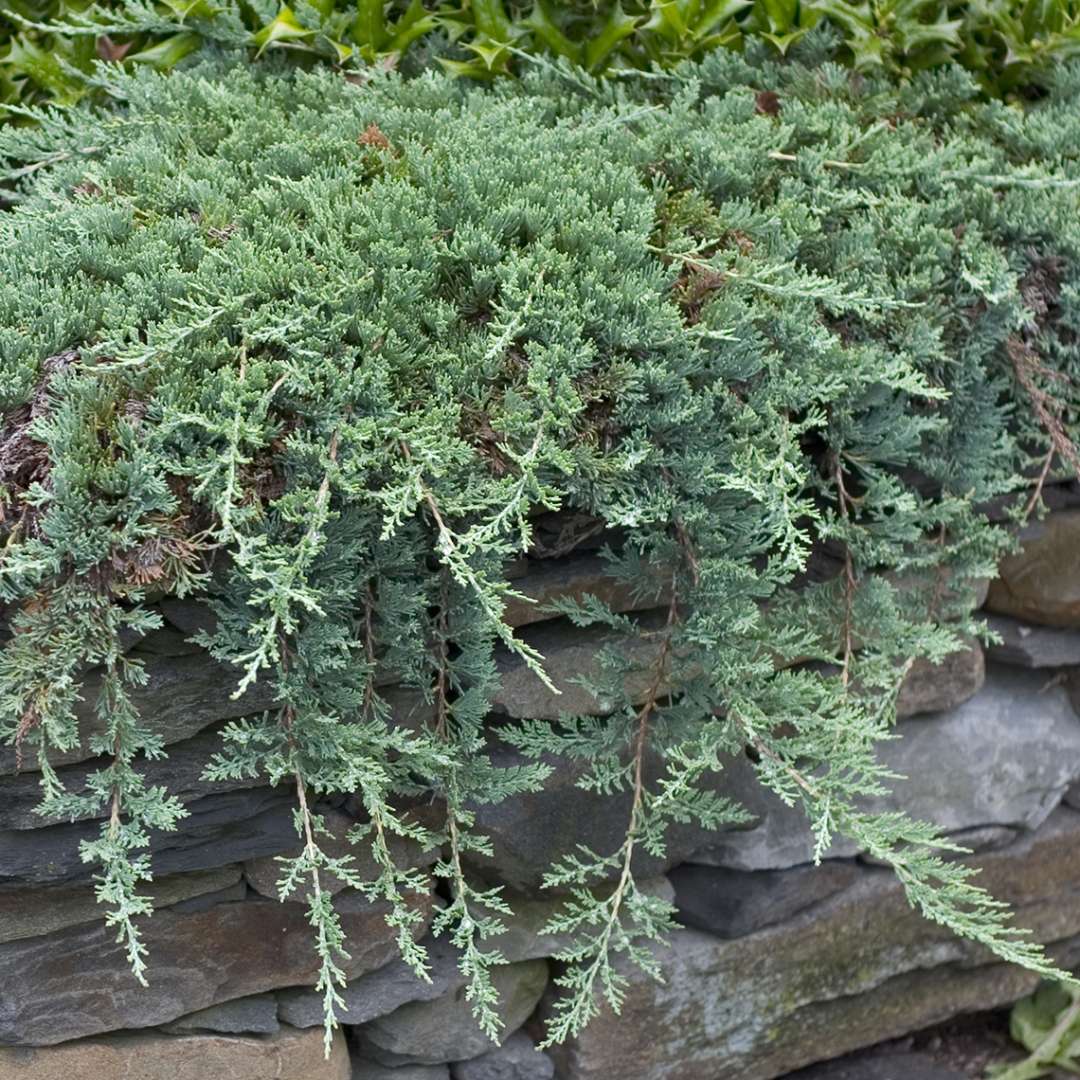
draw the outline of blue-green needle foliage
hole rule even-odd
[[[210,776],[256,775],[296,787],[303,854],[284,865],[283,895],[306,881],[331,1025],[348,944],[319,876],[328,870],[385,904],[407,960],[424,976],[415,893],[427,883],[393,859],[399,835],[437,848],[447,901],[434,926],[457,942],[480,1024],[499,1032],[491,972],[507,901],[467,869],[491,843],[476,830],[475,806],[542,787],[554,758],[574,759],[597,800],[630,793],[625,841],[614,851],[568,850],[548,876],[567,901],[550,928],[570,936],[549,1038],[575,1034],[604,1000],[619,1007],[628,960],[652,969],[672,909],[635,880],[636,852],[663,853],[668,823],[732,824],[743,812],[725,796],[724,762],[750,749],[763,783],[806,811],[822,854],[838,832],[893,866],[917,909],[1007,958],[1047,972],[1047,962],[926,825],[864,808],[889,782],[873,750],[890,733],[897,685],[915,657],[943,658],[970,628],[971,581],[991,572],[1009,537],[981,508],[1040,503],[1029,481],[1074,471],[1080,358],[1080,69],[1062,68],[1049,95],[1031,110],[978,102],[972,77],[951,68],[893,90],[833,65],[753,67],[723,52],[671,75],[606,85],[565,67],[482,91],[440,75],[352,82],[330,71],[284,74],[225,63],[164,75],[102,75],[112,111],[42,112],[39,125],[5,131],[1,149],[20,202],[0,220],[1,593],[14,629],[0,660],[0,732],[40,762],[46,811],[104,817],[101,837],[83,852],[99,869],[99,891],[142,976],[146,830],[174,826],[183,808],[143,782],[139,762],[164,750],[128,693],[143,671],[119,643],[154,620],[147,603],[163,593],[206,592],[220,616],[208,648],[237,666],[238,687],[270,679],[279,706],[228,728]],[[568,511],[609,527],[611,574],[639,584],[650,617],[617,616],[592,598],[558,609],[577,623],[606,622],[647,646],[605,653],[597,688],[612,712],[497,727],[527,764],[495,768],[485,725],[501,655],[543,672],[544,659],[505,626],[506,564],[531,546],[537,513]],[[85,796],[68,794],[48,758],[79,740],[73,709],[82,670],[103,668],[98,752],[108,761]],[[315,799],[347,791],[363,800],[378,877],[324,851]],[[397,725],[382,687],[394,679],[426,696],[431,717],[420,727]],[[417,796],[441,808],[441,826],[406,813]],[[837,573],[806,573],[811,548],[828,551]]]

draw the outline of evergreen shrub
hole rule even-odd
[[[1032,512],[1042,479],[1075,473],[1080,349],[1080,68],[1061,68],[1046,98],[1029,110],[978,101],[975,81],[958,67],[924,75],[899,89],[836,66],[750,65],[721,51],[670,75],[615,85],[564,67],[483,91],[442,75],[368,79],[220,64],[173,74],[101,75],[115,108],[45,111],[0,139],[19,202],[0,218],[0,592],[11,629],[0,656],[0,734],[39,761],[45,813],[103,817],[101,835],[82,850],[137,975],[143,978],[147,830],[175,828],[184,808],[141,778],[140,762],[165,751],[129,698],[144,673],[124,631],[155,625],[150,602],[164,594],[206,594],[219,618],[202,643],[238,668],[238,686],[271,679],[279,707],[229,725],[206,774],[295,785],[303,853],[283,865],[282,895],[306,881],[330,1023],[346,946],[320,870],[387,902],[405,957],[423,974],[411,894],[425,883],[390,854],[398,834],[436,848],[447,898],[434,927],[457,942],[479,1022],[497,1032],[491,974],[504,898],[469,875],[466,856],[489,846],[475,828],[475,806],[542,788],[555,760],[573,760],[598,800],[632,792],[625,840],[616,850],[566,852],[546,880],[567,899],[550,927],[571,937],[548,1037],[574,1034],[604,999],[619,1006],[626,958],[655,970],[653,943],[672,924],[671,906],[637,884],[634,853],[662,853],[670,823],[734,824],[743,812],[722,794],[724,761],[749,751],[762,783],[806,811],[821,855],[839,833],[893,867],[917,909],[1008,959],[1047,973],[1049,964],[928,826],[863,804],[889,785],[874,745],[891,734],[897,686],[917,656],[940,660],[974,629],[967,583],[991,573],[1011,534],[986,506]],[[486,725],[498,657],[514,653],[543,677],[544,663],[501,619],[514,587],[505,566],[532,544],[535,515],[557,509],[609,529],[609,569],[659,609],[641,622],[592,598],[555,605],[558,615],[644,637],[651,651],[607,649],[594,690],[616,704],[610,715]],[[87,794],[67,792],[49,757],[78,743],[73,707],[83,671],[103,669],[95,753],[106,757]],[[355,792],[371,820],[356,832],[381,869],[375,881],[321,849],[316,797]],[[434,720],[419,731],[394,725],[380,688],[389,676],[429,696]],[[811,549],[826,545],[842,570],[824,580],[805,572]],[[519,749],[527,764],[496,768],[486,751],[493,738]],[[442,825],[420,825],[406,810],[418,796],[441,807]],[[648,754],[664,763],[658,780],[642,767]]]

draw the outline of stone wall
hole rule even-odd
[[[105,927],[77,846],[98,824],[39,819],[36,764],[0,750],[0,1080],[96,1077],[135,1080],[541,1080],[555,1076],[571,1080],[768,1080],[808,1064],[972,1010],[1007,1003],[1031,989],[1032,978],[912,914],[891,874],[839,843],[820,867],[811,867],[805,823],[757,786],[749,759],[734,760],[724,774],[725,790],[746,802],[756,817],[751,827],[718,835],[677,828],[665,859],[640,864],[656,891],[674,897],[683,926],[658,952],[662,984],[633,971],[622,1018],[605,1012],[572,1043],[545,1056],[532,1043],[550,1001],[551,956],[561,943],[538,933],[557,901],[538,887],[551,856],[580,841],[600,850],[617,845],[628,814],[615,800],[597,804],[562,767],[544,792],[479,811],[479,824],[493,839],[495,856],[474,862],[473,872],[510,890],[517,914],[498,945],[511,962],[497,972],[507,1036],[497,1049],[473,1025],[452,948],[431,939],[432,981],[418,982],[399,960],[381,908],[342,888],[335,897],[349,941],[347,1008],[329,1060],[323,1057],[320,999],[311,988],[315,969],[304,905],[274,900],[275,856],[295,849],[291,793],[246,782],[209,783],[200,776],[222,722],[269,705],[263,687],[232,701],[233,676],[186,641],[210,616],[196,603],[163,601],[164,628],[132,644],[151,676],[139,703],[169,747],[169,759],[145,765],[151,779],[178,794],[191,812],[179,832],[152,837],[155,916],[144,924],[151,960],[149,989],[136,985],[115,937]],[[1024,534],[1024,553],[1006,560],[982,602],[1003,643],[984,651],[976,642],[938,668],[917,664],[903,689],[899,738],[881,751],[891,767],[907,777],[883,803],[935,821],[974,851],[984,881],[1065,965],[1080,961],[1080,515],[1065,490],[1055,493],[1062,508]],[[564,696],[557,702],[525,668],[507,656],[495,710],[506,717],[553,716],[559,708],[600,714],[607,708],[569,680],[588,669],[604,634],[537,619],[536,608],[521,604],[508,614],[545,655]],[[581,550],[569,559],[521,566],[520,589],[540,599],[592,591],[625,609],[631,598],[604,578],[601,560]],[[387,692],[401,724],[423,723],[426,707],[417,695],[392,687]],[[77,790],[96,763],[76,750],[63,757],[64,781]],[[357,811],[348,799],[321,807],[333,832],[343,835]],[[402,846],[398,858],[424,867],[432,858]],[[436,897],[415,896],[426,927]],[[85,737],[97,722],[89,707],[80,718]]]

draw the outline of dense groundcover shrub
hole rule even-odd
[[[322,60],[349,66],[374,62],[414,66],[433,57],[455,74],[482,79],[523,70],[530,64],[561,56],[594,72],[673,65],[720,48],[737,49],[763,42],[772,53],[786,53],[816,28],[829,28],[841,44],[837,57],[861,72],[908,74],[955,60],[974,71],[989,94],[1000,95],[1037,88],[1056,64],[1080,55],[1080,0],[867,0],[607,0],[357,0],[293,0],[97,0],[6,0],[0,15],[0,102],[39,99],[71,102],[87,92],[85,77],[95,57],[168,69],[208,42],[247,48],[253,57],[276,51],[303,65]]]
[[[0,593],[13,629],[0,657],[0,733],[40,759],[45,811],[106,818],[83,857],[99,865],[99,891],[141,977],[147,829],[174,827],[183,807],[141,780],[139,759],[164,752],[128,700],[142,669],[120,646],[124,629],[153,623],[146,601],[165,592],[206,592],[220,615],[209,649],[240,667],[239,684],[272,679],[280,707],[228,727],[210,776],[261,775],[296,787],[303,853],[283,868],[283,895],[306,880],[328,1008],[334,1006],[341,936],[320,868],[389,903],[406,958],[423,971],[408,894],[420,882],[390,856],[395,833],[438,847],[449,900],[434,924],[458,944],[479,1019],[494,1031],[491,944],[505,901],[467,876],[462,855],[485,848],[470,809],[544,785],[553,756],[586,760],[595,797],[633,791],[625,842],[616,851],[569,851],[548,876],[569,898],[553,926],[573,934],[550,1038],[578,1030],[603,996],[620,1001],[619,954],[646,965],[672,911],[635,882],[634,851],[661,852],[669,822],[732,823],[742,812],[722,796],[723,760],[750,748],[763,784],[806,809],[822,853],[839,832],[894,868],[918,909],[1006,957],[1045,971],[1048,964],[922,823],[862,809],[861,797],[887,785],[873,746],[890,733],[897,684],[916,656],[944,657],[972,627],[963,582],[990,573],[1009,536],[980,509],[991,500],[1031,509],[1030,479],[1075,469],[1080,313],[1080,69],[1062,69],[1048,97],[1030,111],[976,102],[972,77],[954,67],[895,90],[835,67],[749,66],[738,55],[719,53],[664,78],[617,86],[566,70],[480,91],[443,76],[376,76],[361,86],[327,70],[282,75],[240,64],[109,79],[115,110],[50,113],[0,139],[21,202],[0,218]],[[530,545],[533,516],[558,507],[611,527],[610,571],[656,599],[657,613],[639,622],[591,600],[558,608],[577,623],[603,622],[652,642],[651,659],[632,671],[629,651],[608,650],[601,692],[617,704],[611,715],[484,727],[499,652],[515,651],[542,673],[544,663],[502,623],[507,561]],[[85,796],[66,793],[48,755],[78,741],[72,703],[87,665],[104,667],[97,752],[110,758]],[[357,831],[382,870],[373,882],[321,851],[314,796],[358,792],[372,824]],[[391,725],[376,669],[430,695],[435,720],[419,732]],[[822,582],[802,574],[812,545],[838,552],[843,572]],[[404,810],[418,795],[445,808],[443,826],[423,829]],[[496,769],[484,752],[496,735],[534,763]],[[667,770],[650,784],[641,764],[656,753]]]

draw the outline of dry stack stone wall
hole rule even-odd
[[[474,873],[508,888],[517,913],[499,946],[511,962],[497,973],[507,1036],[497,1048],[473,1024],[452,947],[429,939],[433,980],[419,983],[400,962],[380,907],[331,882],[349,941],[347,1010],[329,1058],[324,1057],[320,998],[311,988],[316,969],[302,899],[277,901],[275,856],[295,849],[291,793],[245,782],[209,783],[200,777],[221,723],[270,705],[264,686],[232,700],[234,676],[187,641],[210,615],[196,603],[163,601],[166,628],[133,643],[151,678],[139,694],[142,710],[169,746],[169,758],[144,766],[151,779],[181,796],[191,813],[178,832],[153,836],[155,917],[144,926],[151,959],[149,989],[138,987],[102,917],[77,846],[97,825],[38,818],[36,763],[0,750],[0,1080],[218,1080],[611,1080],[768,1080],[819,1060],[974,1009],[1007,1003],[1031,989],[1032,979],[912,914],[891,874],[840,843],[818,869],[809,865],[810,843],[801,817],[758,789],[749,760],[732,760],[721,783],[756,814],[752,827],[716,835],[685,826],[673,834],[666,859],[641,863],[656,890],[674,898],[684,925],[658,952],[662,984],[633,971],[622,1017],[603,1013],[577,1040],[547,1055],[533,1045],[549,1001],[555,940],[539,933],[558,900],[539,888],[550,858],[579,841],[599,850],[617,845],[628,813],[616,800],[595,801],[563,766],[544,792],[480,810],[478,823],[493,839],[495,857],[475,862]],[[1080,960],[1080,514],[1062,489],[1055,512],[1025,532],[1023,552],[1006,560],[981,601],[1002,643],[985,651],[975,642],[939,667],[916,666],[903,689],[899,738],[882,749],[889,766],[907,777],[885,803],[934,820],[975,852],[985,882],[1065,965]],[[519,662],[506,657],[493,719],[606,711],[572,680],[590,668],[605,632],[576,630],[561,620],[540,621],[536,607],[521,604],[508,614],[545,655],[564,696],[556,700]],[[593,591],[625,609],[631,600],[604,578],[602,561],[580,548],[568,558],[521,564],[519,587],[539,599]],[[399,723],[423,724],[426,706],[414,692],[388,689]],[[358,809],[347,800],[321,807],[332,832],[343,837]],[[61,763],[65,782],[76,790],[96,764],[74,750]],[[433,857],[401,845],[399,860],[429,866]],[[431,893],[414,898],[427,923],[436,897]],[[80,719],[86,736],[97,721],[88,707]]]

